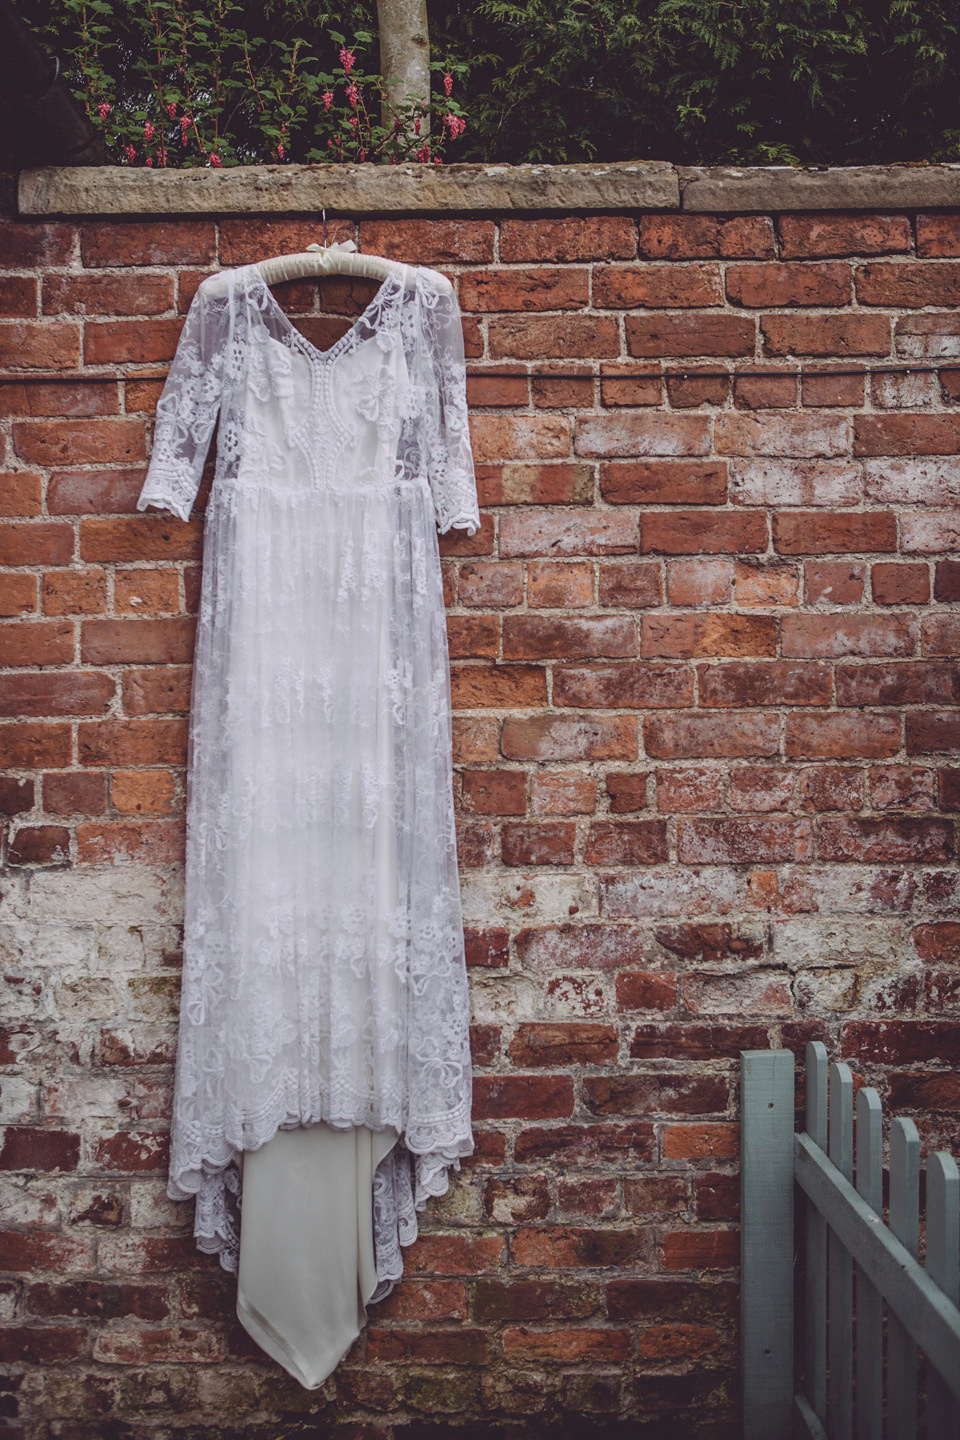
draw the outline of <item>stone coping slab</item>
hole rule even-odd
[[[44,167],[23,170],[18,177],[18,212],[23,215],[165,215],[302,213],[375,214],[633,211],[717,212],[960,208],[960,164],[910,164],[850,167],[678,167],[660,160],[602,164],[548,165],[455,164],[447,166],[301,165],[262,165],[219,170],[205,169],[158,171],[118,166]]]

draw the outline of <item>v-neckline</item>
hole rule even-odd
[[[259,284],[266,296],[273,313],[280,321],[295,343],[299,344],[310,357],[324,363],[336,357],[360,329],[379,305],[394,282],[406,283],[406,266],[403,273],[389,272],[366,307],[345,332],[327,350],[321,350],[306,338],[288,317],[259,270],[258,265],[254,262],[247,269],[255,284]]]

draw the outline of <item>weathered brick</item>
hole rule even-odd
[[[637,721],[632,717],[612,717],[581,715],[573,717],[545,715],[526,719],[510,717],[504,721],[501,744],[504,757],[512,759],[559,760],[614,759],[629,760],[637,758]]]
[[[521,771],[480,770],[476,771],[464,771],[461,780],[464,809],[479,814],[506,814],[521,815],[526,813],[526,774]]]
[[[107,767],[169,764],[183,765],[186,757],[186,721],[179,719],[130,719],[80,723],[78,727],[78,750],[81,764]]]
[[[22,673],[15,675],[0,675],[0,717],[35,716],[97,715],[107,712],[115,692],[115,679],[110,675],[96,672],[68,671]]]
[[[8,863],[15,866],[54,865],[68,865],[70,858],[70,832],[66,827],[49,825],[20,826],[11,837],[8,844]]]
[[[71,1172],[77,1169],[80,1157],[80,1136],[70,1131],[11,1125],[4,1129],[0,1146],[0,1169],[12,1171]]]
[[[655,308],[696,308],[720,304],[722,300],[720,273],[718,265],[691,264],[671,266],[634,264],[630,265],[606,265],[594,268],[593,287],[593,304],[598,308],[648,309]]]
[[[474,1078],[474,1113],[478,1119],[509,1118],[539,1119],[562,1118],[572,1115],[574,1100],[572,1079],[567,1075],[513,1075],[506,1076],[478,1076]]]
[[[0,625],[0,665],[66,665],[73,660],[73,627],[70,621],[21,621],[8,625]]]
[[[854,417],[854,433],[853,454],[858,455],[907,455],[953,455],[960,451],[960,415],[934,415],[922,413],[863,415]]]
[[[0,588],[0,618],[13,618],[36,610],[38,591],[37,577],[33,574],[21,573],[8,573],[3,576],[3,582]]]
[[[857,267],[855,279],[857,300],[861,304],[908,308],[932,305],[956,304],[960,296],[960,265],[948,262],[921,262],[914,259],[906,262],[885,262]]]
[[[617,322],[615,318],[570,314],[563,316],[542,315],[494,316],[489,322],[489,354],[496,359],[508,357],[520,359],[612,357],[618,354],[620,348]]]
[[[536,815],[588,814],[595,810],[597,801],[597,785],[594,777],[577,771],[536,774],[531,778],[531,812]]]
[[[842,306],[849,304],[851,299],[851,270],[849,265],[781,262],[776,264],[728,265],[726,273],[726,292],[729,302],[749,307]]]
[[[654,972],[627,972],[617,974],[616,981],[617,1006],[620,1011],[643,1010],[671,1011],[676,1005],[678,997],[677,979],[675,974]]]
[[[732,559],[695,559],[669,561],[666,567],[668,603],[677,606],[693,607],[728,604],[732,597],[734,566]]]
[[[797,414],[790,412],[769,411],[759,415],[726,413],[717,417],[715,429],[715,445],[718,453],[744,457],[753,455],[794,458],[844,456],[849,448],[849,424],[843,417]]]
[[[805,820],[765,819],[703,820],[681,819],[678,823],[678,856],[682,863],[698,864],[721,863],[775,863],[785,861],[805,862],[812,859],[814,835],[811,822]]]
[[[487,708],[511,708],[545,705],[547,696],[545,672],[541,666],[510,664],[473,664],[453,667],[451,676],[453,706],[458,709]]]
[[[514,866],[559,865],[568,866],[573,865],[576,828],[573,823],[555,822],[534,824],[504,824],[502,832],[502,856],[504,864]]]
[[[586,562],[563,562],[537,561],[527,565],[527,600],[530,608],[571,609],[592,604],[594,600],[595,577],[593,564]]]
[[[895,321],[894,330],[897,354],[912,359],[930,359],[956,357],[960,352],[960,322],[955,311],[941,313],[926,313],[902,316]]]
[[[571,706],[591,708],[634,708],[641,709],[685,707],[693,704],[693,674],[688,667],[655,665],[628,662],[623,664],[577,668],[562,666],[554,670],[553,701],[555,706]]]
[[[683,1076],[648,1073],[641,1075],[587,1076],[583,1081],[584,1102],[592,1113],[600,1115],[671,1115],[724,1113],[729,1106],[730,1088],[728,1080],[723,1075]]]
[[[698,357],[703,356],[753,356],[756,340],[756,322],[751,318],[720,313],[700,312],[694,315],[627,316],[625,322],[628,353],[632,356]]]
[[[683,659],[722,656],[773,656],[777,651],[777,619],[772,616],[745,616],[730,614],[645,616],[642,621],[641,654],[646,657],[661,657]]]
[[[891,512],[866,512],[827,514],[818,511],[777,513],[773,518],[773,547],[781,554],[859,553],[874,551],[897,551],[897,517]]]
[[[740,608],[796,606],[799,602],[799,573],[797,567],[787,564],[757,560],[741,560],[736,562],[734,569],[734,600]]]
[[[905,720],[905,746],[907,755],[935,753],[953,754],[960,750],[960,715],[955,709],[947,712],[922,712],[908,713]]]
[[[839,665],[836,669],[837,700],[839,704],[852,706],[881,705],[951,704],[960,702],[960,675],[956,666],[931,662],[907,662],[885,665]]]
[[[873,808],[880,810],[897,809],[919,809],[928,810],[936,808],[936,776],[933,770],[926,767],[888,765],[872,768],[868,775],[868,790]]]
[[[756,663],[730,663],[699,667],[699,702],[701,706],[731,708],[758,705],[830,705],[832,690],[832,678],[829,666],[803,662],[772,661]]]
[[[822,819],[819,829],[818,851],[821,858],[840,862],[901,863],[911,861],[927,863],[949,859],[954,853],[952,826],[949,821],[920,819],[876,820],[851,817],[831,818]]]
[[[472,416],[470,428],[473,456],[478,463],[516,458],[527,460],[534,458],[566,458],[570,453],[570,420],[562,416],[513,416],[480,414]]]
[[[715,368],[687,366],[681,371],[670,370],[667,376],[667,393],[671,406],[675,409],[695,409],[705,405],[720,406],[725,405],[730,389],[730,375],[719,373]]]
[[[604,407],[633,406],[659,406],[663,399],[663,382],[658,365],[651,362],[611,361],[601,361],[600,370],[600,391],[601,403]]]
[[[786,722],[786,752],[788,756],[818,758],[855,758],[878,759],[895,755],[900,747],[900,722],[897,716],[880,714],[858,715],[841,712],[829,712],[821,714],[790,714]]]
[[[751,410],[792,408],[797,402],[798,371],[791,369],[783,369],[771,365],[769,375],[749,374],[738,376],[734,382],[734,408]]]
[[[824,603],[833,605],[861,603],[866,590],[867,566],[863,561],[823,561],[819,562],[807,562],[804,567],[806,604],[814,605]]]
[[[618,1050],[618,1035],[615,1026],[569,1022],[557,1023],[527,1022],[518,1026],[509,1050],[511,1060],[518,1066],[562,1066],[576,1064],[608,1064],[616,1061]]]
[[[766,551],[768,543],[767,516],[761,511],[716,511],[704,509],[695,511],[645,512],[641,518],[641,551],[645,553],[658,552],[668,554],[708,554],[727,553],[740,554]]]
[[[628,657],[636,654],[637,642],[635,621],[628,617],[612,617],[572,619],[519,615],[506,617],[503,622],[503,652],[505,660],[590,657],[597,656]]]
[[[588,462],[555,460],[545,464],[515,462],[492,466],[476,466],[478,491],[481,505],[576,504],[586,506],[592,502],[594,491],[594,467]]]
[[[739,216],[723,219],[708,215],[645,214],[640,217],[639,236],[639,253],[652,259],[667,260],[694,258],[772,258],[775,252],[772,221],[767,216]]]
[[[607,502],[615,504],[723,505],[727,497],[727,480],[726,467],[722,462],[704,461],[652,461],[626,462],[603,463],[600,468],[600,491]]]
[[[525,266],[517,270],[466,270],[461,275],[459,285],[459,301],[461,309],[466,312],[534,311],[583,308],[588,304],[589,274],[587,268],[556,268]]]
[[[503,558],[544,556],[548,557],[617,554],[637,552],[637,520],[628,513],[599,511],[594,513],[547,512],[542,514],[507,513],[501,517],[499,531],[500,554]]]
[[[849,461],[785,460],[764,459],[755,461],[735,460],[731,467],[730,497],[735,503],[740,505],[795,506],[838,506],[859,504],[863,490],[863,479],[860,465]]]
[[[107,587],[105,571],[86,568],[82,570],[55,570],[44,573],[42,581],[42,608],[46,615],[103,614],[107,607]]]
[[[0,750],[7,766],[18,768],[63,768],[71,764],[72,738],[70,724],[61,723],[25,722],[0,724]]]
[[[684,759],[714,757],[728,757],[741,758],[779,754],[779,722],[775,715],[739,714],[727,711],[723,715],[682,715],[646,717],[643,726],[644,742],[647,754],[657,759]]]
[[[13,446],[18,456],[27,462],[47,466],[84,463],[128,464],[146,459],[145,426],[142,420],[125,417],[106,417],[97,419],[43,420],[14,420],[13,425]]]
[[[628,216],[595,216],[524,219],[508,217],[501,222],[500,257],[505,264],[551,261],[560,262],[612,259],[632,259],[636,253],[636,222]]]
[[[760,326],[765,354],[773,356],[885,356],[891,353],[891,322],[886,316],[875,315],[793,314],[760,316]]]
[[[451,659],[482,658],[497,658],[500,648],[500,620],[498,616],[448,616],[447,621],[448,652]]]
[[[729,797],[730,807],[735,810],[759,813],[789,809],[794,798],[796,778],[795,770],[768,766],[745,766],[730,770]]]
[[[804,408],[858,408],[863,406],[865,398],[865,375],[850,372],[845,368],[830,366],[827,362],[819,365],[805,365],[801,380],[801,402]]]
[[[719,769],[706,769],[699,767],[689,767],[678,770],[657,769],[656,774],[657,809],[661,813],[694,813],[719,809],[723,802],[725,790],[725,777]]]
[[[871,568],[871,585],[874,601],[879,604],[894,605],[925,604],[930,598],[930,573],[926,564],[878,563]]]
[[[594,417],[577,418],[573,447],[578,455],[589,457],[663,456],[706,455],[710,447],[710,422],[707,416],[684,416],[668,414],[640,415],[624,412],[618,412]]]
[[[598,596],[600,605],[624,608],[646,608],[658,606],[661,602],[661,589],[660,566],[655,563],[625,563],[621,564],[606,562],[599,566]]]
[[[648,865],[666,861],[669,857],[666,822],[658,820],[606,822],[598,821],[591,824],[584,853],[584,864],[604,867],[620,865]]]
[[[936,566],[934,589],[934,598],[939,601],[953,601],[960,600],[960,561],[949,560],[938,562]]]
[[[148,663],[165,664],[192,660],[195,629],[194,619],[163,618],[159,619],[83,620],[81,636],[81,657],[86,664]]]
[[[918,214],[916,218],[917,246],[917,254],[924,257],[937,256],[948,256],[960,254],[960,230],[956,214]]]
[[[15,566],[63,565],[71,560],[73,553],[73,531],[70,525],[51,522],[20,522],[0,524],[0,566]]]
[[[915,652],[919,624],[913,616],[890,615],[832,615],[790,615],[783,617],[781,631],[782,655],[799,658],[824,658],[850,656],[908,656]]]
[[[641,1265],[649,1261],[653,1250],[652,1236],[642,1229],[570,1228],[555,1227],[540,1229],[526,1227],[518,1230],[511,1248],[514,1265],[554,1268],[585,1267],[592,1269]]]
[[[785,257],[801,257],[846,256],[909,252],[912,242],[909,219],[904,215],[875,213],[850,215],[827,212],[823,213],[783,214],[779,220],[781,254]]]
[[[798,772],[798,792],[801,808],[818,812],[833,810],[859,810],[863,802],[863,778],[860,769],[843,766],[808,766]]]

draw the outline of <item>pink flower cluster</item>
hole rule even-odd
[[[100,119],[105,119],[113,107],[107,102],[101,102],[97,107],[97,112]]]
[[[463,118],[452,113],[447,113],[444,117],[444,124],[448,130],[451,140],[456,140],[466,127],[466,122]]]
[[[342,47],[339,52],[339,59],[345,73],[348,75],[356,62],[356,57],[347,48]]]
[[[443,83],[445,96],[449,98],[452,92],[453,84],[453,76],[448,72],[446,72],[443,77]]]

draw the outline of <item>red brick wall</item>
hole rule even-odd
[[[925,1146],[958,1145],[956,1057],[960,946],[957,893],[960,414],[960,371],[883,372],[960,360],[960,226],[956,214],[377,219],[336,227],[368,249],[439,267],[455,278],[463,312],[483,531],[444,539],[464,897],[475,1021],[477,1155],[447,1198],[430,1206],[404,1280],[322,1394],[308,1395],[246,1341],[233,1313],[233,1282],[192,1248],[190,1214],[164,1200],[165,1147],[176,1011],[186,717],[202,523],[134,513],[163,375],[197,282],[211,270],[299,247],[316,237],[315,219],[7,220],[0,229],[0,367],[9,371],[103,369],[104,379],[0,387],[3,602],[0,643],[6,875],[2,889],[8,1024],[3,1034],[5,1258],[0,1346],[13,1371],[1,1412],[23,1438],[313,1434],[317,1414],[349,1440],[502,1433],[632,1435],[631,1417],[664,1417],[663,1434],[729,1440],[737,1434],[738,1050],[822,1039],[921,1124]],[[327,345],[344,320],[299,314],[305,332]],[[356,311],[345,281],[323,291],[335,313]],[[316,286],[289,287],[291,313],[313,306]]]

